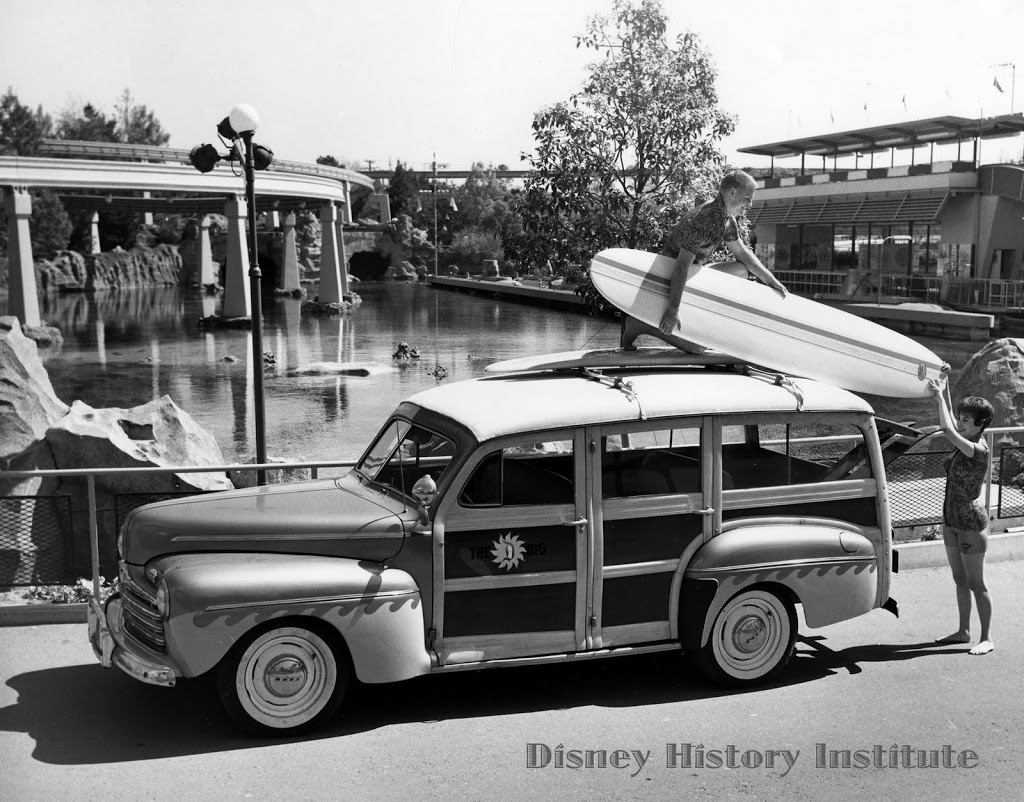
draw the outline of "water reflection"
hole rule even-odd
[[[438,364],[448,372],[445,383],[478,376],[490,362],[533,353],[616,346],[618,325],[613,321],[415,285],[399,284],[362,284],[357,288],[364,302],[351,316],[330,318],[301,315],[299,298],[264,298],[264,348],[276,356],[276,369],[265,374],[268,455],[287,458],[334,459],[356,458],[393,408],[406,396],[439,383],[430,373]],[[95,407],[132,407],[166,394],[215,436],[226,460],[244,459],[255,453],[252,375],[251,333],[243,329],[204,330],[196,322],[218,311],[219,298],[174,287],[91,294],[48,295],[40,299],[42,318],[62,329],[66,342],[61,350],[43,356],[56,394],[67,404],[78,398]],[[384,370],[367,377],[286,376],[287,371],[312,362],[374,362]],[[871,399],[881,415],[898,419],[934,423],[931,399],[915,402]],[[923,338],[924,342],[957,369],[983,345]],[[421,360],[399,364],[390,358],[400,340],[418,348]],[[0,314],[6,309],[6,298],[0,296]]]

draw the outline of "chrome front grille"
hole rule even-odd
[[[124,583],[121,590],[122,598],[123,626],[125,631],[155,652],[163,653],[167,651],[163,620],[152,600],[146,596],[138,586],[130,583]]]

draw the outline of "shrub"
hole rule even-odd
[[[484,260],[494,260],[503,261],[504,255],[500,236],[494,233],[474,228],[470,228],[456,234],[451,247],[447,252],[451,259],[463,265],[480,266]]]

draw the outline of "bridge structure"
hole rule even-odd
[[[199,284],[215,284],[209,232],[210,214],[224,214],[228,222],[228,241],[222,313],[223,317],[251,317],[252,309],[247,287],[249,260],[246,236],[247,208],[244,177],[239,162],[221,160],[210,173],[200,174],[191,164],[188,150],[126,144],[44,140],[39,157],[0,156],[0,186],[3,190],[9,237],[9,311],[24,326],[33,327],[41,325],[30,235],[31,188],[53,190],[68,208],[92,210],[92,250],[99,251],[98,220],[102,212],[116,209],[142,212],[151,223],[153,213],[189,215],[199,218]],[[374,191],[374,179],[352,170],[276,159],[256,180],[256,212],[268,214],[281,225],[284,236],[284,257],[281,276],[282,290],[299,289],[295,226],[297,210],[318,209],[323,232],[320,268],[320,302],[340,302],[349,292],[342,230],[351,220],[352,195]]]
[[[438,169],[419,172],[417,173],[423,177],[433,180],[443,180],[466,179],[473,175],[472,170]],[[502,180],[523,180],[533,175],[536,171],[528,170],[492,170],[488,169],[487,174]],[[379,183],[387,184],[394,172],[390,170],[366,170],[362,173]]]

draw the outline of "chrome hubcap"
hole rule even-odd
[[[266,667],[264,677],[264,685],[272,695],[281,698],[294,696],[302,690],[307,681],[308,674],[304,665],[298,660],[290,656],[283,656],[275,659]]]
[[[767,639],[768,629],[763,619],[749,614],[737,623],[732,633],[733,648],[738,652],[747,654],[754,653],[763,648]]]

